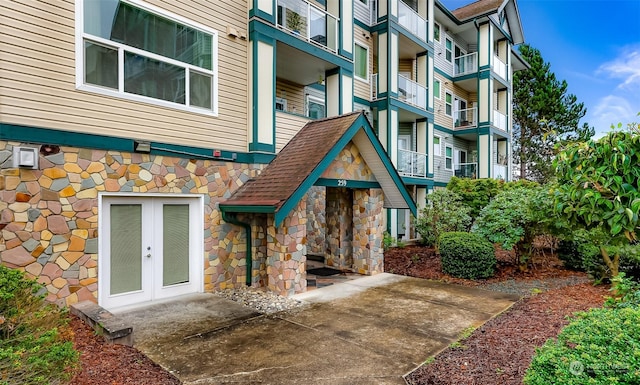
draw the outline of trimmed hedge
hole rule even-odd
[[[490,242],[477,234],[464,232],[449,232],[441,235],[439,241],[439,249],[443,272],[456,277],[469,279],[486,278],[493,276],[496,264],[497,263],[493,246]]]
[[[56,306],[45,303],[43,296],[38,294],[43,287],[35,281],[25,278],[22,272],[0,265],[0,385],[60,384],[66,382],[71,376],[78,360],[78,354],[74,349],[69,337],[71,332],[66,325],[68,318]]]
[[[523,381],[524,385],[544,385],[553,384],[576,385],[608,385],[637,384],[640,377],[640,310],[637,306],[593,309],[587,312],[577,313],[576,317],[560,333],[557,339],[548,340],[543,347],[537,349],[531,364],[526,373]]]

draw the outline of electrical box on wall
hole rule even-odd
[[[33,147],[13,146],[13,168],[25,168],[36,169],[38,168],[39,150],[38,148]]]

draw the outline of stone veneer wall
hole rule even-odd
[[[382,242],[385,228],[384,223],[384,197],[381,189],[359,189],[354,191],[353,240],[354,249],[353,254],[354,267],[358,273],[371,275],[384,272],[384,268],[383,247]]]
[[[9,168],[13,146],[20,143],[0,141],[0,263],[26,272],[47,287],[47,300],[64,306],[86,299],[94,300],[97,296],[98,226],[98,192],[135,193],[198,194],[204,196],[204,287],[206,291],[244,285],[246,245],[244,229],[224,223],[217,207],[219,201],[226,198],[250,178],[255,177],[263,166],[211,160],[192,160],[175,157],[68,147],[42,146],[38,170]],[[265,251],[265,245],[259,245],[259,249]]]
[[[353,262],[353,246],[352,242],[353,232],[353,197],[352,190],[344,188],[327,188],[326,219],[327,223],[326,244],[326,265],[337,267],[344,269],[348,269],[352,268]]]
[[[307,193],[307,246],[309,254],[320,254],[324,255],[325,251],[325,232],[327,231],[326,224],[326,187],[320,186],[312,186]]]
[[[268,289],[281,295],[288,296],[306,291],[307,286],[306,275],[306,204],[307,200],[305,195],[279,226],[275,225],[275,217],[270,213],[267,217],[267,263]]]

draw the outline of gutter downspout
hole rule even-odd
[[[252,249],[251,228],[251,224],[238,220],[235,214],[229,213],[221,207],[220,208],[223,220],[228,223],[239,226],[243,227],[245,230],[247,246],[246,257],[246,286],[251,286],[252,259]]]

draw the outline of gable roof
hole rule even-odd
[[[472,19],[481,18],[493,14],[498,14],[504,11],[508,21],[508,32],[514,45],[522,44],[524,41],[524,36],[519,11],[517,5],[516,0],[479,0],[457,9],[451,12],[456,18],[462,22],[470,21]],[[494,22],[500,24],[499,20],[495,19]]]
[[[344,147],[351,141],[356,145],[365,161],[372,171],[384,193],[386,208],[411,209],[415,216],[417,211],[416,206],[397,172],[362,112],[355,112],[349,114],[309,122],[300,130],[256,178],[249,180],[242,186],[227,200],[219,204],[223,211],[242,212],[266,212],[275,213],[276,224],[280,223],[308,190],[318,179]]]
[[[504,0],[479,0],[464,6],[456,9],[451,12],[457,18],[462,21],[477,16],[484,15],[492,11],[496,10],[500,7]]]

